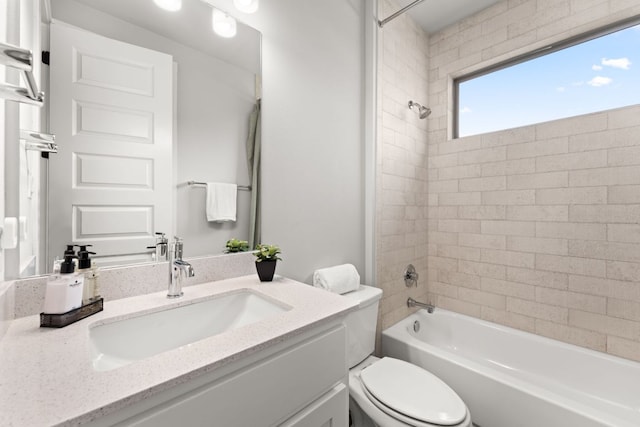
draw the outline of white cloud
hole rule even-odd
[[[603,67],[599,65],[593,65],[592,68],[592,70],[598,71],[603,69]]]
[[[590,86],[597,87],[605,86],[611,84],[613,81],[613,79],[606,77],[601,76],[597,76],[586,83],[590,85]]]
[[[464,106],[466,107],[464,107],[460,109],[460,113],[469,113],[473,111],[468,107]]]
[[[561,86],[561,87],[556,88],[557,91],[560,92],[565,92],[566,90],[566,88]]]
[[[623,58],[613,59],[602,58],[601,63],[603,66],[607,66],[611,67],[616,68],[627,70],[630,68],[631,62],[628,58],[624,57]]]

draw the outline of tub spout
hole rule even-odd
[[[409,297],[407,301],[407,307],[411,308],[412,307],[417,307],[421,308],[426,309],[428,313],[433,313],[434,309],[435,311],[435,306],[431,304],[419,302],[410,297]]]

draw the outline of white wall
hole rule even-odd
[[[246,21],[263,33],[263,190],[262,194],[263,242],[281,245],[283,259],[276,273],[309,283],[314,269],[347,262],[353,263],[362,274],[364,270],[364,240],[363,123],[364,49],[363,28],[364,2],[360,0],[274,0],[261,2],[258,14],[246,16]],[[225,9],[233,11],[231,1],[218,0]]]

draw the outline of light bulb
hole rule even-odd
[[[221,37],[230,38],[235,36],[237,32],[237,24],[234,18],[219,10],[214,8],[212,14],[212,23],[213,31]]]
[[[181,9],[182,4],[182,0],[154,0],[155,4],[161,8],[168,11],[177,11]]]
[[[234,0],[234,6],[241,12],[249,14],[257,11],[259,6],[259,0]]]

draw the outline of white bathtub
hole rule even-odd
[[[595,426],[640,427],[640,364],[437,308],[433,314],[421,310],[382,332],[382,354],[412,362],[427,369],[449,384],[467,404],[475,424],[482,427],[590,427]],[[413,332],[416,320],[420,325],[419,332]]]

